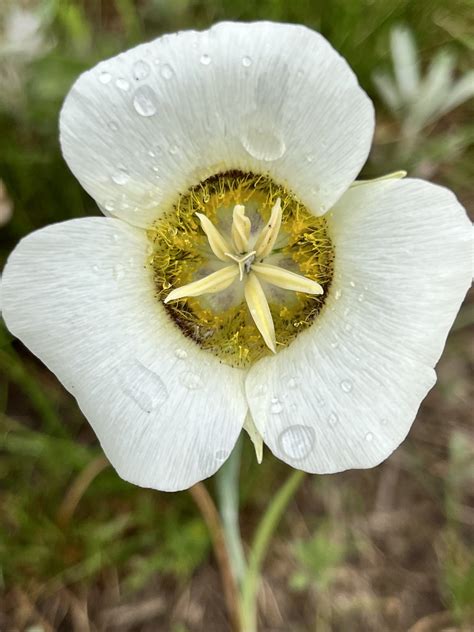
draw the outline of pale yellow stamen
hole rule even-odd
[[[276,353],[276,344],[274,324],[268,303],[262,287],[255,273],[250,272],[245,283],[245,298],[251,315],[256,325],[266,344],[273,353]]]
[[[236,266],[232,265],[223,268],[203,278],[191,283],[187,284],[176,289],[169,293],[164,302],[166,303],[183,298],[194,297],[209,293],[215,293],[223,290],[229,287],[239,274],[239,270]]]
[[[211,249],[217,258],[223,261],[227,261],[226,252],[230,251],[230,247],[225,239],[211,221],[204,215],[200,213],[196,213],[196,215],[199,219],[203,230],[207,237]]]
[[[280,230],[282,217],[281,199],[279,197],[272,209],[269,221],[260,234],[255,245],[256,255],[259,259],[263,258],[269,255],[272,251]]]
[[[252,269],[258,275],[260,279],[280,288],[315,295],[323,294],[323,288],[317,282],[277,266],[260,263],[258,264],[253,264]]]
[[[251,228],[251,221],[245,214],[245,207],[242,205],[235,205],[233,212],[232,237],[236,252],[243,253],[247,252]]]
[[[250,219],[245,215],[245,206],[236,204],[233,211],[232,236],[232,248],[211,221],[203,214],[197,213],[211,249],[217,258],[223,261],[232,261],[236,264],[225,267],[203,278],[185,285],[170,292],[166,298],[165,303],[189,297],[195,297],[205,294],[216,293],[229,287],[239,275],[240,282],[244,281],[244,296],[252,318],[265,343],[272,352],[276,353],[276,340],[274,323],[267,299],[261,284],[261,280],[284,289],[314,295],[323,294],[323,288],[317,282],[274,265],[255,263],[256,259],[260,261],[272,252],[280,230],[282,218],[281,198],[278,198],[272,208],[270,218],[257,239],[254,250],[248,252],[251,229]]]

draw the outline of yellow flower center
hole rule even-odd
[[[267,354],[288,346],[300,331],[310,326],[321,309],[332,278],[334,251],[324,219],[315,217],[290,192],[267,177],[237,172],[230,172],[211,177],[181,196],[174,207],[160,218],[148,233],[153,246],[150,260],[158,296],[176,325],[199,345],[233,366],[247,366]]]

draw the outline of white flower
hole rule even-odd
[[[10,256],[2,279],[3,313],[8,328],[45,362],[77,399],[119,475],[134,483],[166,490],[182,489],[214,473],[228,456],[245,424],[258,447],[260,437],[277,457],[307,472],[322,473],[374,466],[387,457],[406,436],[422,399],[436,381],[434,367],[470,281],[470,224],[462,207],[448,190],[422,181],[390,177],[370,182],[353,182],[367,158],[373,133],[373,106],[346,63],[320,35],[300,26],[265,23],[246,24],[224,23],[204,32],[183,32],[158,39],[104,62],[80,77],[66,99],[61,116],[61,142],[67,164],[109,217],[78,219],[47,227],[25,238]],[[299,275],[302,293],[275,288],[275,270],[270,265]],[[251,277],[259,281],[250,288],[251,316],[244,298]],[[271,216],[279,222],[278,232],[267,225]]]
[[[18,56],[31,59],[37,57],[47,50],[48,46],[43,31],[43,22],[39,14],[29,10],[16,6],[12,6],[9,10],[4,18],[3,31],[0,35],[0,56]]]

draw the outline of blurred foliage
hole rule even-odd
[[[407,151],[403,136],[403,112],[393,112],[381,101],[372,79],[375,72],[391,73],[390,35],[399,24],[411,29],[423,72],[435,55],[455,54],[454,77],[460,77],[471,68],[474,43],[470,0],[330,0],[262,0],[256,4],[245,0],[0,0],[0,181],[6,186],[1,195],[13,208],[12,218],[0,228],[0,265],[22,235],[47,224],[99,212],[96,206],[73,177],[62,158],[58,140],[58,116],[65,94],[80,72],[134,44],[180,28],[204,28],[217,21],[266,19],[302,23],[321,32],[350,63],[364,88],[377,101],[378,121],[374,148],[364,172],[369,176],[407,167],[415,174],[452,186],[467,204],[472,196],[472,144],[474,129],[467,104],[428,122]],[[462,426],[470,415],[467,389],[469,354],[465,336],[473,316],[469,305],[460,315],[453,345],[441,374],[433,409],[428,402],[421,414],[431,430],[425,436],[422,425],[398,462],[391,460],[376,472],[338,475],[308,488],[286,520],[286,533],[292,543],[284,556],[285,577],[279,596],[280,609],[313,629],[316,608],[318,625],[333,620],[338,630],[407,630],[411,622],[436,609],[446,608],[460,626],[474,618],[474,562],[467,543],[473,519],[468,488],[473,475],[472,444]],[[0,591],[19,613],[26,609],[25,621],[40,621],[25,605],[23,589],[31,592],[33,603],[49,604],[48,599],[59,591],[86,590],[95,595],[113,583],[109,574],[118,574],[122,597],[140,593],[159,576],[178,607],[194,577],[205,571],[210,545],[206,529],[186,493],[169,495],[136,488],[120,480],[112,469],[101,466],[101,450],[73,400],[39,362],[1,328],[0,345]],[[242,477],[243,531],[247,534],[287,469],[266,454],[262,467],[255,464],[251,447],[246,444]],[[16,6],[35,11],[39,31],[32,25],[23,47],[6,45],[7,13]],[[177,616],[168,626],[174,632],[198,629]],[[302,609],[293,605],[301,592],[311,597]],[[411,513],[420,512],[423,528],[410,524]],[[429,578],[430,588],[417,584],[420,575]],[[383,520],[392,511],[396,517],[387,524]],[[275,613],[272,627],[282,624]],[[94,597],[99,612],[101,598]],[[397,498],[393,486],[401,486]]]

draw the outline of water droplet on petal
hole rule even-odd
[[[356,284],[355,283],[354,281],[350,281],[349,285],[354,288]]]
[[[119,185],[123,185],[127,183],[128,182],[130,177],[128,172],[126,168],[122,167],[120,167],[116,173],[111,176],[111,178],[113,182]]]
[[[125,270],[123,266],[124,265],[118,264],[114,267],[113,275],[116,280],[118,280],[122,279],[125,275]]]
[[[340,299],[342,295],[342,291],[340,290],[336,290],[335,294],[334,297],[335,295],[335,300],[339,300]]]
[[[349,380],[342,380],[340,384],[342,390],[346,393],[348,393],[352,391],[353,386],[351,381]]]
[[[344,328],[346,332],[350,332],[352,329],[352,325],[348,323],[347,322]]]
[[[265,385],[261,384],[259,384],[254,390],[254,396],[259,397],[263,396],[266,392],[267,391],[267,387]]]
[[[293,377],[288,380],[288,387],[291,389],[296,389],[299,383],[299,379],[297,377]]]
[[[145,85],[140,87],[135,91],[133,99],[133,105],[136,111],[140,116],[147,117],[153,116],[157,111],[156,94],[150,87]]]
[[[241,141],[244,148],[251,156],[259,160],[269,161],[273,161],[282,157],[286,150],[286,145],[279,132],[269,126],[263,125],[255,125],[250,122],[242,136]]]
[[[306,158],[307,162],[309,163],[313,162],[314,158],[312,155],[307,155]]]
[[[184,386],[189,390],[196,390],[202,387],[203,383],[199,375],[191,371],[187,371],[181,374],[181,381]]]
[[[383,426],[386,426],[388,423],[388,419],[384,418],[380,420],[380,424]]]
[[[271,413],[276,415],[281,413],[283,409],[283,407],[279,400],[273,397],[272,402],[270,409]]]
[[[358,298],[358,302],[363,302],[364,298],[364,294],[362,293],[360,294],[359,294]]]
[[[136,80],[142,80],[147,77],[150,73],[150,67],[148,63],[142,60],[139,60],[133,65],[132,72],[133,75]]]
[[[215,459],[221,462],[225,461],[228,457],[229,456],[229,452],[226,450],[219,450],[215,452]]]
[[[104,207],[107,211],[111,212],[114,211],[115,207],[114,203],[110,200],[109,200],[105,202]]]
[[[373,441],[374,436],[373,433],[369,432],[365,435],[365,439],[368,443],[369,442]]]
[[[130,88],[130,82],[123,78],[118,78],[115,82],[116,87],[123,91],[128,91]]]
[[[200,58],[200,63],[203,65],[209,65],[211,62],[211,57],[207,54],[203,54]]]
[[[180,359],[186,359],[188,355],[186,351],[184,349],[178,348],[175,352],[175,356]]]
[[[175,73],[169,64],[164,64],[161,68],[161,76],[166,79],[171,79]]]
[[[287,457],[296,460],[305,458],[311,451],[315,442],[315,433],[314,429],[308,426],[298,424],[291,426],[283,431],[278,438],[278,442],[282,451],[284,452]]]
[[[99,77],[99,81],[103,84],[108,84],[111,80],[112,77],[110,73],[106,71],[104,71],[100,73]]]
[[[119,382],[124,393],[131,399],[144,411],[148,413],[161,407],[168,398],[168,392],[164,383],[160,377],[153,371],[137,361],[131,366],[120,368],[117,373]]]
[[[328,421],[329,426],[333,427],[337,425],[339,421],[339,419],[338,415],[334,412],[332,412],[329,416],[327,421]]]
[[[110,121],[108,124],[108,127],[110,130],[115,132],[116,131],[119,129],[119,125],[114,121]]]

